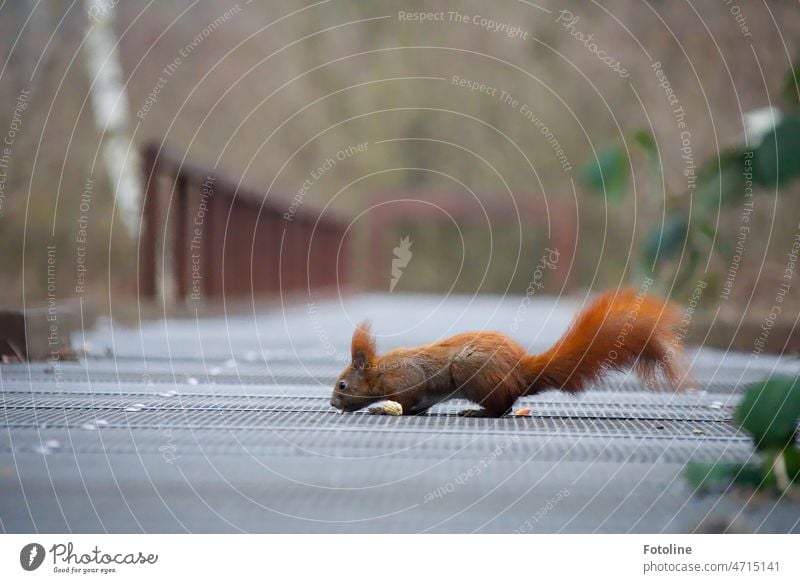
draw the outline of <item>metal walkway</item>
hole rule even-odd
[[[681,532],[717,529],[733,520],[733,531],[800,532],[800,506],[736,495],[695,496],[681,475],[687,460],[746,460],[752,452],[750,441],[728,422],[745,384],[775,372],[800,374],[798,362],[705,350],[690,352],[702,390],[683,395],[644,391],[633,378],[620,376],[578,398],[551,392],[518,404],[533,407],[533,417],[492,420],[454,417],[466,403],[454,401],[437,407],[428,416],[401,418],[338,414],[328,404],[331,387],[348,354],[348,341],[355,322],[371,316],[381,349],[422,343],[469,328],[509,331],[520,318],[520,298],[450,298],[445,302],[426,296],[362,296],[340,301],[315,300],[269,314],[150,323],[133,330],[102,324],[73,338],[89,347],[88,357],[78,362],[0,366],[3,414],[0,418],[0,527],[6,532],[238,532]],[[514,337],[535,350],[546,348],[563,330],[579,304],[544,299],[531,302]]]

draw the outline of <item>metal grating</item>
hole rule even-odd
[[[503,447],[502,459],[508,461],[666,463],[684,463],[692,458],[736,461],[750,454],[748,442],[681,438],[651,440],[643,436],[622,440],[607,436],[600,438],[589,436],[515,434],[487,431],[475,434],[467,441],[462,433],[440,433],[434,437],[430,433],[409,431],[391,432],[378,439],[364,440],[363,433],[342,431],[308,432],[275,429],[267,431],[234,429],[227,430],[168,428],[131,430],[126,428],[105,427],[95,431],[49,428],[17,428],[13,440],[0,437],[0,451],[40,452],[44,443],[55,439],[61,445],[57,451],[48,451],[48,456],[84,454],[120,454],[143,455],[164,453],[167,445],[181,456],[234,455],[264,457],[308,457],[329,456],[338,459],[376,459],[384,457],[439,461],[446,459],[480,459]]]
[[[50,383],[66,384],[85,383],[100,384],[104,383],[178,385],[212,384],[248,386],[279,385],[305,385],[310,384],[332,387],[338,375],[338,368],[336,373],[310,368],[306,371],[295,367],[287,367],[270,373],[256,374],[236,374],[216,372],[211,369],[197,371],[193,373],[179,372],[172,373],[150,372],[146,369],[136,372],[121,370],[117,372],[98,371],[92,370],[63,369],[57,374],[52,370],[41,370],[4,372],[4,380],[12,383],[27,382],[38,385]],[[712,381],[703,384],[703,391],[720,395],[743,392],[745,384],[756,381],[754,378],[740,382],[720,382]],[[603,384],[603,388],[612,388],[616,391],[640,392],[646,389],[640,383],[632,379],[624,379]],[[661,386],[655,390],[667,391],[666,387]]]
[[[131,429],[167,427],[228,429],[280,429],[307,430],[309,425],[313,425],[315,431],[393,431],[424,430],[427,419],[412,417],[388,420],[364,414],[343,417],[333,413],[312,411],[296,411],[288,407],[283,410],[261,410],[251,407],[243,407],[238,409],[205,407],[192,409],[178,406],[140,409],[136,411],[127,411],[123,408],[6,408],[4,424],[11,429],[23,427],[67,427],[74,428],[97,423],[111,427],[126,427]],[[692,419],[685,420],[555,416],[536,415],[529,418],[507,418],[499,420],[480,420],[448,416],[437,416],[436,430],[463,433],[484,430],[511,432],[520,435],[581,435],[590,436],[611,435],[621,437],[644,437],[661,438],[701,436],[708,439],[728,439],[740,436],[737,430],[726,422],[711,422]]]
[[[681,475],[689,461],[755,461],[751,442],[729,422],[746,384],[772,372],[792,373],[798,363],[702,350],[693,356],[701,390],[679,394],[646,390],[632,377],[619,375],[578,397],[552,392],[520,400],[517,407],[532,407],[532,417],[493,419],[460,418],[454,414],[469,404],[455,400],[432,408],[430,415],[400,418],[337,414],[328,403],[331,387],[343,363],[319,350],[303,309],[252,319],[177,321],[130,330],[100,331],[85,338],[101,356],[53,365],[0,365],[0,527],[13,532],[175,531],[230,532],[510,532],[518,529],[560,490],[571,495],[532,527],[533,532],[679,532],[695,530],[705,515],[741,516],[753,531],[790,532],[800,530],[800,507],[790,502],[760,505],[729,497],[700,497],[693,493]],[[472,320],[460,330],[488,326],[490,301],[482,298],[467,311],[456,297],[437,321],[451,326],[466,312]],[[338,302],[317,304],[333,343],[346,349],[350,322]],[[391,329],[399,314],[393,302],[372,296],[355,303],[376,316],[376,329]],[[425,329],[392,341],[412,345],[443,332],[430,320]],[[428,298],[407,297],[408,311],[426,316],[431,310]],[[506,313],[511,321],[517,305],[513,301]]]
[[[170,391],[157,393],[149,392],[127,393],[123,396],[115,393],[37,393],[17,391],[6,391],[1,402],[7,412],[21,410],[75,409],[79,410],[116,409],[124,410],[133,407],[143,410],[181,409],[186,410],[255,410],[264,412],[333,413],[332,409],[323,399],[328,395],[266,394],[228,394],[224,395]],[[734,407],[719,402],[708,404],[589,403],[556,401],[541,402],[533,397],[519,400],[517,407],[529,406],[533,408],[532,417],[563,417],[586,419],[690,420],[704,422],[730,421]],[[454,415],[460,410],[472,406],[468,401],[455,400],[438,406],[432,410],[431,415]]]

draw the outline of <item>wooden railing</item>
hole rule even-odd
[[[212,170],[188,164],[153,144],[143,148],[144,193],[138,251],[138,296],[172,302],[216,300],[229,297],[265,296],[343,286],[347,282],[348,246],[345,241],[346,223],[327,214],[321,215],[302,204],[293,209],[285,200],[242,186]]]

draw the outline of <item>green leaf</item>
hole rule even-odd
[[[647,237],[645,242],[643,259],[648,267],[659,263],[675,256],[681,252],[688,234],[688,218],[680,213],[674,213],[667,216],[663,224],[655,227]]]
[[[800,484],[800,451],[790,445],[784,449],[772,448],[761,452],[763,459],[762,470],[766,475],[770,486],[774,486],[780,490],[785,489],[786,485],[785,481],[781,478],[775,466],[782,465],[785,471],[785,476],[788,480],[789,484],[796,483]]]
[[[634,142],[647,152],[650,155],[656,158],[658,157],[658,151],[655,139],[651,133],[645,130],[639,130],[634,133],[633,138]]]
[[[665,186],[663,180],[663,169],[656,141],[651,133],[645,130],[639,130],[634,133],[632,138],[634,143],[640,147],[646,153],[648,161],[649,169],[650,196],[660,199],[666,194],[663,191]]]
[[[748,177],[744,173],[752,174],[753,165],[753,155],[741,149],[735,148],[724,151],[704,163],[699,170],[697,178],[696,196],[700,205],[704,208],[716,208],[719,203],[723,205],[740,204],[748,187],[752,193],[753,184],[747,184]]]
[[[764,476],[761,470],[757,465],[748,463],[721,462],[709,463],[691,462],[686,465],[685,477],[696,489],[706,491],[716,486],[723,489],[734,483],[738,485],[756,488],[765,486]]]
[[[709,222],[705,221],[697,221],[696,227],[693,231],[702,235],[708,241],[709,245],[714,245],[709,252],[718,252],[725,257],[732,257],[733,253],[733,248],[727,239],[719,234]]]
[[[734,415],[734,421],[751,434],[757,449],[782,448],[793,442],[796,430],[797,421],[800,416],[800,379],[796,378],[778,376],[749,386]]]
[[[795,105],[800,104],[800,97],[798,94],[798,85],[800,85],[800,63],[789,70],[784,80],[782,91],[783,96],[787,103]]]
[[[613,147],[600,152],[595,160],[590,161],[583,170],[582,177],[584,183],[596,192],[604,195],[606,200],[613,201],[623,197],[627,189],[630,164],[625,152],[619,147]]]
[[[772,131],[768,133],[755,151],[753,163],[753,178],[758,184],[768,187],[782,187],[800,175],[800,114],[785,116]]]
[[[786,448],[783,453],[789,477],[795,484],[800,485],[800,450],[794,447]]]
[[[700,222],[697,226],[697,231],[701,233],[705,236],[710,240],[714,240],[716,238],[717,232],[715,228],[711,224],[707,222]]]
[[[700,258],[700,254],[694,245],[689,245],[687,254],[681,264],[678,271],[675,276],[669,296],[673,297],[681,293],[692,280]]]

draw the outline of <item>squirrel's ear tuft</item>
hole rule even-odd
[[[351,345],[352,367],[358,369],[364,369],[375,360],[376,353],[376,347],[374,338],[371,332],[371,324],[367,321],[363,321],[356,329],[353,335]]]

